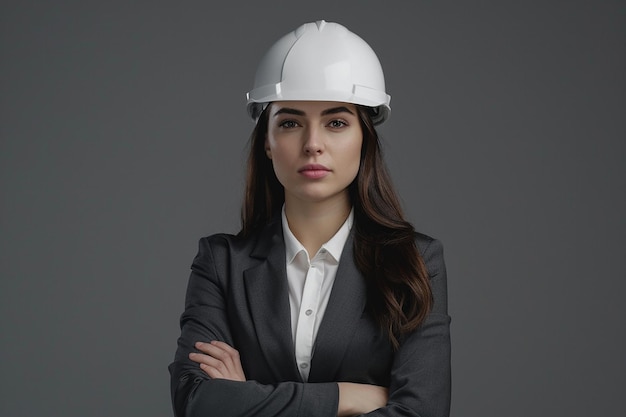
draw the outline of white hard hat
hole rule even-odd
[[[373,109],[373,122],[378,125],[388,118],[391,109],[389,105],[391,97],[385,92],[385,82],[381,65],[374,51],[365,41],[342,25],[321,20],[314,23],[307,23],[279,39],[267,52],[257,68],[253,89],[247,93],[247,111],[255,121],[269,102],[287,100],[339,101],[367,106]]]

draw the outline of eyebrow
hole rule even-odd
[[[354,115],[354,113],[348,108],[344,106],[339,106],[337,107],[329,108],[322,111],[321,114],[323,116],[331,114],[335,114],[345,112]],[[301,116],[305,116],[306,114],[304,111],[292,108],[284,107],[275,112],[274,116],[277,116],[281,114],[289,114]]]

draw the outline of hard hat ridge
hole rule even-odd
[[[256,120],[269,102],[287,100],[340,101],[372,107],[374,124],[382,123],[388,116],[390,111],[390,96],[386,94],[383,71],[376,54],[364,40],[340,24],[321,20],[304,24],[281,38],[267,51],[260,63],[255,76],[254,87],[247,95],[247,106],[250,116]]]
[[[327,23],[325,20],[319,20],[313,23],[307,23],[302,25],[295,30],[296,37],[300,37],[305,30],[314,24],[317,26],[317,30],[321,32],[323,30]]]

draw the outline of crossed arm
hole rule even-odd
[[[202,353],[189,353],[189,359],[199,364],[200,368],[212,379],[224,379],[234,381],[247,381],[242,367],[238,351],[226,343],[219,341],[213,341],[209,343],[197,342],[194,347]],[[373,385],[344,382],[338,382],[339,395],[338,417],[353,416],[367,413],[386,405],[388,398],[388,392],[387,388]]]
[[[233,347],[233,340],[225,310],[224,285],[220,280],[209,241],[202,241],[200,253],[195,260],[189,286],[185,312],[181,318],[182,333],[174,362],[169,366],[172,377],[172,401],[177,417],[190,416],[298,415],[302,417],[347,416],[366,413],[370,416],[385,417],[404,415],[444,417],[449,415],[450,397],[450,361],[449,318],[446,307],[446,277],[441,245],[435,241],[427,242],[422,254],[430,272],[435,304],[427,321],[416,331],[406,337],[392,360],[388,389],[373,385],[339,382],[302,383],[288,380],[267,385],[254,380],[247,380],[238,353]],[[221,261],[218,268],[224,276],[226,267]],[[226,258],[222,253],[217,259]],[[251,358],[243,357],[245,363]]]

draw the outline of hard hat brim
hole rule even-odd
[[[351,92],[341,91],[331,91],[327,90],[323,91],[316,90],[312,91],[281,91],[280,84],[270,86],[266,86],[252,90],[251,92],[247,93],[247,111],[251,118],[256,121],[269,103],[277,101],[329,101],[349,103],[368,107],[372,108],[372,119],[374,124],[377,125],[388,119],[391,109],[389,104],[391,97],[385,93],[360,86],[355,86]]]

